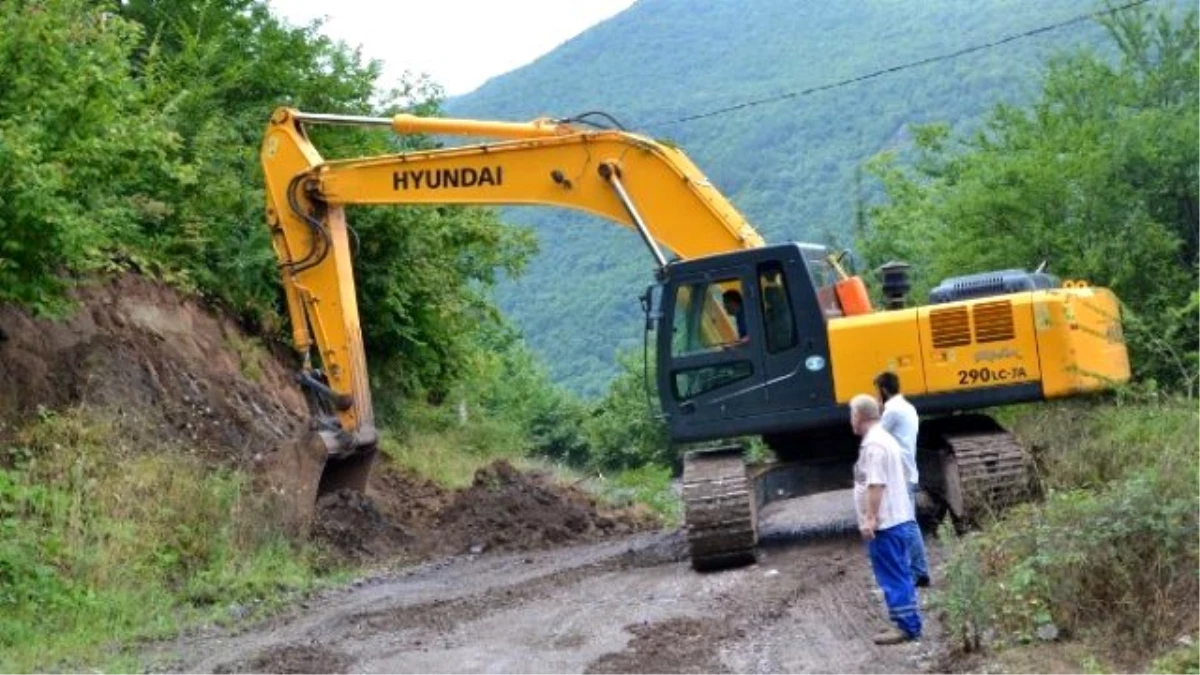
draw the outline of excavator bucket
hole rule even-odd
[[[273,496],[280,514],[280,522],[291,531],[301,533],[307,532],[314,518],[318,499],[323,495],[344,488],[349,488],[361,492],[365,491],[371,470],[378,454],[376,446],[359,447],[354,453],[339,457],[330,455],[327,433],[310,431],[295,439],[282,443],[263,460],[258,478],[265,483]]]
[[[366,492],[369,476],[378,454],[377,446],[371,446],[363,448],[358,448],[354,453],[344,457],[327,457],[319,480],[317,497],[345,488],[351,489],[358,492]]]

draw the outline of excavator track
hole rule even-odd
[[[956,519],[963,521],[974,521],[980,514],[998,511],[1029,498],[1033,490],[1032,464],[1026,452],[1013,435],[1001,429],[948,434],[943,437],[949,451],[943,459],[947,503]]]
[[[750,564],[756,561],[757,529],[756,503],[740,448],[688,453],[684,458],[683,481],[683,494],[688,543],[693,567],[700,572]]]

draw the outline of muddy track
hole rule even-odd
[[[349,587],[241,633],[189,637],[159,648],[148,664],[158,668],[189,672],[920,672],[933,668],[940,644],[936,621],[927,616],[927,635],[921,642],[889,647],[875,647],[869,638],[886,623],[860,542],[845,528],[822,526],[819,535],[796,536],[786,513],[763,514],[775,534],[761,549],[758,565],[714,574],[696,574],[684,558],[685,542],[679,532],[644,534],[620,540],[530,554],[460,557]],[[786,508],[810,518],[822,509],[793,504]]]

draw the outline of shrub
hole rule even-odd
[[[1197,621],[1197,569],[1200,564],[1197,473],[1200,468],[1195,432],[1198,416],[1192,403],[1175,401],[1162,406],[1064,404],[1033,411],[1016,425],[1039,446],[1043,480],[1048,489],[1046,502],[1013,508],[989,528],[957,539],[945,532],[949,553],[945,587],[937,600],[947,613],[949,628],[966,647],[977,646],[982,635],[992,631],[1001,642],[1033,640],[1038,632],[1101,636],[1115,659],[1143,659],[1170,644],[1181,634],[1194,632]]]

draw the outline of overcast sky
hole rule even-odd
[[[487,79],[525,65],[593,25],[629,7],[635,0],[268,0],[276,14],[299,26],[313,19],[326,18],[324,32],[332,38],[362,46],[364,56],[384,62],[384,86],[391,86],[405,70],[428,74],[451,95],[465,94],[483,84]]]

